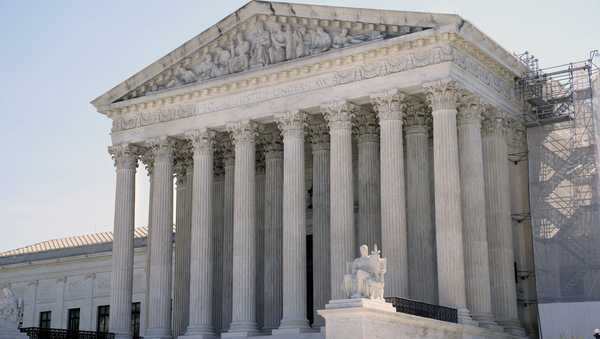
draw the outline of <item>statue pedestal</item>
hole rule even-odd
[[[368,299],[347,299],[343,300],[332,300],[326,306],[325,310],[319,310],[318,313],[325,318],[325,339],[402,339],[406,338],[417,339],[461,338],[470,339],[508,339],[519,338],[503,332],[493,331],[475,326],[452,323],[396,312],[392,304]]]
[[[24,333],[21,333],[17,328],[18,325],[15,323],[0,319],[0,339],[26,339],[30,338]]]

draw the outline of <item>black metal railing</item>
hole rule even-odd
[[[413,300],[406,299],[395,297],[385,297],[386,301],[393,304],[397,311],[398,312],[429,318],[448,322],[457,323],[458,321],[457,310],[453,308],[430,304]]]
[[[21,332],[26,333],[30,339],[114,339],[115,337],[114,333],[99,332],[89,331],[69,330],[63,329],[52,329],[33,327],[27,328],[21,328]]]

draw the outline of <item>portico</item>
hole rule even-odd
[[[113,120],[111,153],[115,160],[117,173],[114,253],[111,315],[111,330],[123,338],[131,338],[126,317],[131,304],[135,184],[133,178],[138,160],[151,168],[151,241],[147,338],[187,338],[242,337],[263,334],[284,335],[316,332],[325,323],[315,312],[332,299],[341,299],[346,263],[352,261],[360,244],[378,245],[387,261],[386,296],[416,299],[457,309],[460,323],[485,327],[519,336],[524,335],[516,309],[507,146],[504,136],[522,109],[513,92],[512,79],[524,70],[520,62],[469,23],[454,15],[385,11],[254,1],[92,102],[100,112]],[[173,218],[174,173],[177,177],[177,201],[189,201],[190,207],[176,208],[176,221],[190,220],[189,246],[180,245],[187,239],[177,237],[175,263],[172,259],[171,229]],[[312,282],[307,281],[307,250],[312,251]],[[175,300],[183,310],[170,312],[172,290],[178,291]],[[311,235],[312,249],[307,246],[307,235]],[[172,266],[180,273],[173,279]],[[312,327],[307,316],[314,313]]]

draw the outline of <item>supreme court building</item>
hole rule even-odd
[[[521,118],[526,107],[515,91],[515,80],[527,72],[527,66],[459,15],[347,8],[262,1],[253,1],[91,102],[112,123],[110,152],[116,167],[115,214],[112,253],[106,301],[110,306],[110,330],[120,338],[132,338],[132,307],[140,307],[143,338],[194,338],[264,336],[288,338],[324,338],[327,324],[318,313],[331,300],[344,298],[342,284],[348,263],[357,257],[360,244],[377,245],[386,261],[385,296],[404,298],[456,309],[460,326],[480,327],[497,338],[537,337],[537,313],[533,273],[533,254],[530,216],[527,129]],[[134,233],[135,179],[137,166],[146,166],[150,188],[148,237],[143,254]]]

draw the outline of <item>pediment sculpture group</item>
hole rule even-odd
[[[249,69],[261,67],[311,55],[315,55],[329,50],[378,39],[383,38],[385,34],[376,30],[353,32],[347,28],[326,28],[319,26],[312,27],[305,25],[258,20],[252,26],[245,30],[241,30],[229,37],[215,43],[207,49],[203,55],[185,58],[172,69],[166,70],[131,94],[127,99],[199,81],[239,72]]]
[[[386,259],[381,258],[380,252],[375,244],[373,251],[369,254],[369,250],[367,245],[361,245],[360,250],[361,256],[352,262],[347,263],[346,273],[344,277],[343,288],[347,298],[354,299],[365,298],[384,302],[384,276],[386,272]]]

